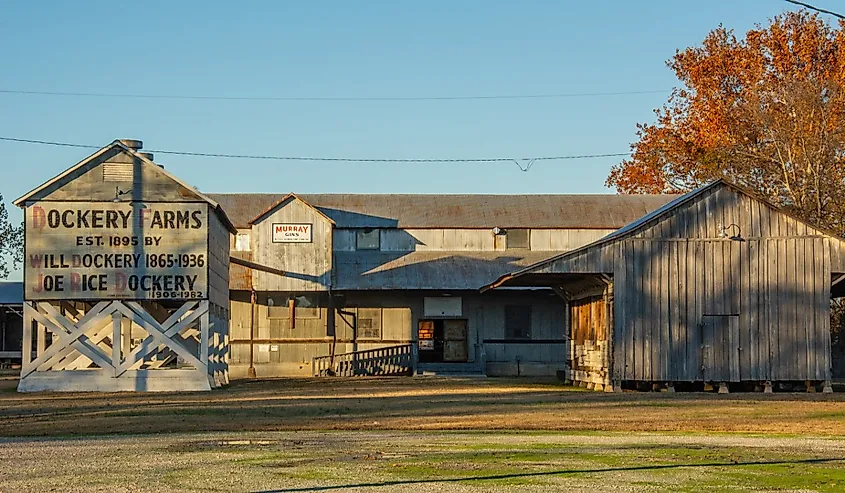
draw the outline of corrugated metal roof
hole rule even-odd
[[[576,229],[583,228],[598,228],[617,229],[658,208],[677,197],[676,195],[620,195],[616,194],[552,195],[477,195],[471,194],[451,195],[401,194],[303,194],[298,196],[334,220],[339,228],[478,228],[507,227]],[[288,194],[207,194],[220,204],[237,228],[248,228],[250,221]]]
[[[440,251],[434,252],[417,251],[413,252],[335,252],[335,275],[333,290],[389,290],[394,289],[445,290],[476,290],[506,273],[552,257],[561,252],[492,252]]]
[[[682,195],[668,195],[673,198],[660,207],[639,218],[611,233],[593,242],[580,247],[537,262],[537,263],[504,275],[499,278],[494,282],[482,287],[484,291],[505,285],[513,280],[530,274],[558,260],[579,255],[589,250],[601,247],[607,244],[634,234],[656,222],[683,205],[694,200],[709,190],[722,186],[761,202],[775,211],[786,215],[841,241],[845,241],[837,232],[826,230],[818,227],[776,205],[748,190],[722,178],[709,183]],[[539,276],[551,277],[554,273],[543,273]]]
[[[21,282],[0,281],[0,305],[23,305],[23,283]]]

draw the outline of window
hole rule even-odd
[[[507,249],[527,249],[530,247],[529,238],[529,229],[508,229],[506,233],[507,243],[506,245]]]
[[[527,305],[505,305],[505,337],[508,339],[530,339],[531,335],[531,306]]]
[[[358,337],[364,339],[381,339],[381,330],[382,326],[381,321],[381,308],[358,308],[357,315]]]
[[[250,251],[250,233],[238,233],[235,238],[235,251],[243,252]]]
[[[356,250],[380,250],[379,230],[367,228],[368,229],[361,229],[356,231]]]
[[[319,295],[297,295],[295,298],[295,315],[297,319],[316,319],[321,318],[321,310],[319,304]],[[289,298],[285,297],[276,297],[272,296],[267,300],[268,310],[268,319],[286,319],[290,318]]]

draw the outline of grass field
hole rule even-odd
[[[393,379],[287,379],[238,382],[212,393],[162,394],[16,394],[14,379],[0,380],[0,482],[0,491],[252,491],[545,491],[561,489],[580,491],[845,491],[845,394],[743,394],[593,393],[543,380],[397,378]]]

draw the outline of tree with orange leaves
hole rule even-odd
[[[679,51],[667,63],[684,86],[674,90],[667,103],[656,111],[656,124],[638,124],[638,142],[632,145],[632,157],[612,168],[606,183],[622,193],[646,193],[685,192],[722,176],[820,225],[845,233],[845,20],[832,27],[815,14],[800,10],[776,16],[767,27],[758,26],[741,39],[721,26],[708,34],[702,45]]]

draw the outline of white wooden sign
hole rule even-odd
[[[274,223],[271,225],[272,231],[272,243],[312,243],[312,236],[313,224],[305,223]]]
[[[182,300],[208,299],[208,204],[188,203],[41,202],[27,207],[25,213],[25,300],[79,299],[83,300],[117,299],[136,300],[161,299]]]
[[[462,316],[462,297],[424,297],[424,316],[449,316],[458,317]]]

